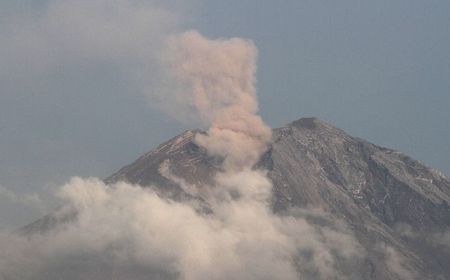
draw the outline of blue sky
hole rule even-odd
[[[274,128],[301,117],[316,116],[354,135],[383,146],[397,149],[450,175],[450,1],[393,0],[365,1],[348,0],[334,1],[307,1],[295,0],[273,1],[242,0],[180,1],[115,1],[120,7],[119,11],[104,5],[105,1],[80,1],[34,0],[0,1],[0,33],[2,44],[0,48],[0,186],[9,191],[26,194],[44,191],[65,182],[70,176],[90,176],[105,177],[163,141],[192,126],[178,123],[159,111],[157,102],[142,95],[143,81],[152,91],[157,76],[152,55],[159,48],[158,41],[167,34],[194,28],[209,37],[244,37],[254,40],[259,52],[257,83],[262,117]]]

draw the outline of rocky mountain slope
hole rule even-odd
[[[410,270],[412,275],[421,275],[429,279],[449,279],[450,247],[439,246],[439,240],[433,240],[444,233],[450,226],[450,181],[442,174],[399,152],[377,146],[361,139],[351,137],[343,131],[314,118],[303,118],[283,127],[273,130],[273,143],[259,163],[259,167],[269,170],[268,174],[274,185],[274,196],[273,207],[275,212],[282,212],[294,207],[320,207],[337,218],[344,220],[355,233],[358,239],[368,252],[364,270],[366,279],[399,279],[395,274],[389,274],[382,248],[393,248],[397,254],[396,258],[404,260],[404,270]],[[163,192],[173,197],[187,196],[195,196],[197,192],[181,187],[185,185],[200,186],[211,181],[211,177],[218,168],[217,159],[211,158],[192,141],[196,131],[188,131],[160,146],[105,180],[109,183],[122,180],[145,186],[156,186]],[[184,179],[189,184],[181,184],[172,178]]]
[[[450,181],[444,175],[401,153],[390,149],[379,147],[366,141],[350,136],[343,131],[314,118],[304,118],[273,130],[273,142],[256,167],[266,170],[273,184],[273,211],[281,215],[290,215],[292,209],[321,209],[333,219],[340,221],[352,232],[365,251],[364,257],[350,266],[342,262],[341,273],[348,279],[450,279],[450,240],[449,236],[450,222]],[[187,131],[146,154],[106,179],[107,183],[125,181],[147,187],[155,188],[161,195],[177,200],[197,200],[202,204],[202,187],[213,182],[212,177],[220,168],[220,159],[211,157],[194,142],[194,136],[201,131]],[[58,223],[58,217],[50,215],[24,228],[25,232],[41,231]],[[311,219],[319,226],[324,221]],[[205,203],[204,210],[209,209]]]

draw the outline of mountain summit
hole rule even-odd
[[[343,131],[315,118],[302,118],[287,125],[273,130],[273,142],[258,164],[260,168],[268,170],[268,176],[273,182],[273,208],[275,212],[281,213],[293,207],[317,207],[323,209],[338,219],[343,220],[354,233],[367,252],[367,258],[360,269],[366,279],[399,279],[395,274],[389,274],[386,261],[387,257],[402,259],[406,270],[411,270],[412,275],[425,275],[427,279],[449,279],[450,247],[440,246],[443,240],[438,240],[450,226],[450,182],[446,176],[397,151],[377,146],[361,139],[350,136]],[[107,184],[123,180],[136,184],[158,188],[160,192],[175,198],[194,197],[201,191],[196,188],[212,181],[212,177],[219,168],[218,159],[212,158],[201,148],[195,144],[194,137],[200,131],[188,131],[166,142],[106,179]],[[392,248],[397,256],[386,256],[382,248]]]
[[[450,279],[450,231],[450,181],[446,176],[397,151],[377,146],[361,139],[350,136],[343,131],[315,118],[303,118],[272,131],[272,143],[254,168],[266,171],[273,185],[271,207],[278,216],[290,216],[303,209],[320,209],[328,219],[339,222],[335,227],[343,227],[353,235],[362,248],[363,256],[350,264],[337,261],[339,273],[335,279]],[[154,189],[161,196],[176,200],[192,200],[201,204],[204,211],[208,212],[208,204],[203,198],[206,185],[212,186],[214,175],[220,171],[222,159],[208,155],[195,141],[196,134],[204,132],[189,130],[159,146],[106,179],[107,185],[122,181]],[[22,229],[26,232],[42,231],[57,224],[60,218],[50,215]],[[328,220],[312,215],[308,219],[320,228]],[[305,279],[316,279],[312,273]]]

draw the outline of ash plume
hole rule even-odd
[[[210,40],[195,31],[190,31],[174,37],[169,42],[169,49],[167,62],[173,79],[179,83],[179,90],[171,93],[178,95],[183,95],[185,100],[199,117],[201,121],[209,127],[206,135],[198,134],[195,141],[211,154],[225,158],[224,168],[237,170],[244,167],[251,167],[265,150],[271,138],[271,129],[265,125],[258,114],[258,103],[255,88],[255,78],[257,49],[251,41],[238,38],[214,40]]]

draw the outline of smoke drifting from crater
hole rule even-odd
[[[255,88],[255,80],[257,49],[251,41],[238,38],[211,40],[204,37],[194,30],[170,38],[166,62],[169,68],[169,72],[174,81],[178,83],[178,88],[170,93],[174,95],[174,100],[183,100],[183,106],[190,106],[192,112],[198,116],[202,123],[209,127],[206,134],[198,134],[195,141],[211,154],[225,158],[224,169],[238,170],[244,167],[252,167],[266,148],[271,138],[271,129],[265,125],[258,114],[258,103]]]

